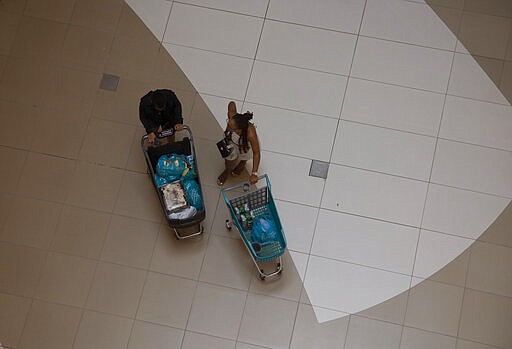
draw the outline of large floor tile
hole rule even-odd
[[[256,61],[253,68],[250,83],[247,92],[246,100],[252,102],[320,115],[338,118],[340,114],[342,99],[346,87],[347,77],[280,65],[271,63]],[[304,81],[308,81],[308,84],[303,84]]]
[[[208,236],[204,234],[198,237],[182,240],[177,240],[174,231],[166,224],[162,224],[151,261],[150,269],[160,273],[184,277],[194,279],[198,279],[206,251],[208,240]]]
[[[355,313],[386,300],[408,289],[410,281],[409,276],[394,273],[323,258],[311,256],[309,261],[304,284],[312,305],[348,313]]]
[[[407,227],[355,216],[325,210],[321,210],[319,215],[311,253],[315,255],[401,273],[409,275],[412,271],[419,232],[417,228]]]
[[[436,48],[447,50],[454,50],[456,42],[456,37],[430,7],[426,4],[419,4],[395,0],[387,0],[383,1],[375,0],[367,1],[361,30],[361,34],[368,36],[395,41]],[[450,13],[453,17],[461,12],[451,8]]]
[[[268,0],[257,0],[249,2],[233,2],[229,0],[184,0],[183,3],[193,4],[221,10],[230,11],[243,14],[261,17],[264,17],[266,9],[268,4]]]
[[[415,257],[414,268],[413,275],[424,279],[429,277],[449,264],[454,263],[454,259],[463,253],[466,249],[470,247],[474,240],[463,238],[456,236],[438,233],[425,230],[421,230]],[[449,282],[459,285],[464,286],[467,267],[467,259],[461,267],[462,270],[459,269],[453,270],[454,274]]]
[[[476,99],[508,105],[508,103],[494,83],[482,69],[471,55],[456,53],[454,59],[448,90],[448,93],[452,95]]]
[[[127,217],[112,215],[107,234],[102,251],[101,256],[102,260],[129,266],[146,269],[148,268],[152,256],[160,225],[158,223]]]
[[[235,349],[235,343],[234,341],[211,336],[192,332],[185,332],[181,349],[194,349],[199,348],[222,349]]]
[[[311,26],[352,33],[357,33],[359,28],[364,7],[364,1],[358,0],[351,0],[340,2],[329,2],[315,3],[313,7],[306,3],[302,3],[291,0],[280,0],[278,1],[270,1],[267,17],[277,20]]]
[[[349,122],[342,121],[338,128],[331,161],[338,164],[381,172],[421,180],[428,180],[435,148],[435,138],[376,127]]]
[[[435,347],[441,349],[455,349],[456,345],[456,338],[447,336],[408,327],[404,327],[401,342],[400,349],[426,349]]]
[[[512,334],[509,326],[512,321],[512,301],[510,297],[505,297],[468,289],[465,290],[459,334],[460,338],[471,340],[481,343],[505,348],[510,346],[512,342]]]
[[[512,159],[510,152],[465,144],[443,140],[439,140],[437,146],[432,172],[431,181],[438,184],[443,184],[465,189],[503,196],[512,197],[512,186],[509,180],[512,175]]]
[[[119,192],[123,177],[123,171],[115,168],[91,163],[84,161],[78,161],[73,179],[73,186],[66,201],[69,204],[91,209],[107,212],[112,212]]]
[[[84,349],[93,347],[100,349],[124,349],[127,345],[134,320],[95,312],[85,311],[82,317],[73,347],[75,349]]]
[[[9,241],[17,244],[44,249],[48,249],[52,242],[62,208],[60,204],[37,200],[20,198],[15,198],[11,204],[12,206],[9,211],[3,231],[0,236],[3,241]]]
[[[405,320],[405,325],[408,326],[453,336],[457,335],[464,290],[463,288],[431,281],[425,280],[410,290],[409,298]]]
[[[22,334],[28,313],[31,306],[32,300],[28,298],[24,298],[1,293],[0,294],[0,308],[2,309],[2,313],[0,316],[0,338],[2,338],[2,345],[12,347],[16,347]]]
[[[249,290],[250,281],[253,273],[257,273],[248,251],[243,244],[241,238],[235,239],[212,235],[209,242],[200,275],[199,279],[202,281],[219,285],[245,290]]]
[[[195,296],[187,326],[187,330],[235,340],[238,336],[238,332],[244,309],[247,293],[245,292],[223,287],[215,286],[203,283],[199,283]],[[222,321],[218,321],[221,317]]]
[[[436,93],[359,79],[350,78],[348,85],[342,112],[342,119],[416,133],[432,136],[437,135],[443,109],[444,95]]]
[[[146,282],[138,310],[136,319],[183,329],[185,328],[193,300],[197,282],[190,280],[154,273],[149,273]]]
[[[82,310],[77,308],[61,305],[43,302],[35,300],[32,305],[28,315],[23,333],[18,348],[23,349],[28,349],[42,347],[49,348],[62,349],[71,348],[80,323]]]
[[[111,32],[115,31],[123,7],[124,1],[120,0],[110,0],[106,1],[102,0],[76,0],[73,12],[71,19],[71,23],[87,27]],[[101,11],[97,11],[98,7],[102,9]]]
[[[131,16],[135,17],[139,22],[141,19],[160,42],[162,40],[172,6],[172,2],[170,2],[163,0],[143,1],[139,0],[130,0],[126,2],[135,13],[131,14]],[[123,16],[128,12],[125,7],[123,12]],[[138,32],[143,31],[138,28],[137,29]]]
[[[400,345],[401,331],[401,326],[380,321],[357,316],[351,316],[348,328],[347,337],[345,345],[345,349],[356,349],[360,348],[375,349],[398,349]]]
[[[54,21],[67,23],[71,16],[73,8],[74,2],[70,2],[59,0],[50,0],[42,1],[32,0],[28,0],[25,9],[25,14],[30,16],[47,19],[54,20]]]
[[[0,54],[9,54],[12,45],[16,36],[17,29],[21,19],[21,16],[13,13],[0,12],[0,30],[1,33],[0,38]]]
[[[150,347],[156,349],[178,349],[180,348],[184,332],[183,330],[179,330],[174,328],[135,320],[127,349],[142,349]]]
[[[330,348],[338,348],[343,347],[345,341],[349,318],[348,316],[341,319],[337,319],[329,322],[318,323],[314,312],[312,306],[303,304],[299,304],[298,311],[294,327],[290,348],[295,349],[308,349],[313,347]]]
[[[498,197],[445,186],[430,184],[428,191],[424,214],[422,224],[422,228],[473,239],[477,239],[493,222],[499,214],[507,205],[510,200]]]
[[[509,297],[512,297],[512,271],[510,267],[512,260],[512,248],[477,241],[471,247],[471,255],[469,263],[467,282],[467,287],[472,289],[484,291]]]
[[[35,293],[47,255],[45,251],[38,249],[26,247],[0,242],[0,291],[10,294],[28,297],[33,297]]]
[[[356,314],[367,318],[383,321],[396,324],[403,325],[406,311],[408,296],[408,290],[400,293],[395,296]]]
[[[257,128],[258,139],[262,150],[277,151],[281,153],[328,162],[335,137],[338,120],[304,113],[252,104],[244,104],[244,108],[249,110],[254,113],[254,122]],[[314,127],[304,127],[307,125],[314,125]]]
[[[257,59],[260,60],[283,64],[309,69],[344,75],[348,75],[349,73],[356,42],[356,36],[351,34],[342,33],[270,20],[266,20],[258,47]],[[322,52],[322,55],[311,55],[311,52]],[[295,40],[300,37],[302,40]]]
[[[512,141],[509,136],[512,131],[512,107],[452,96],[447,96],[442,123],[439,136],[443,138],[512,151]]]
[[[452,54],[445,51],[399,43],[364,37],[360,37],[357,46],[352,69],[352,75],[356,77],[437,92],[445,92],[448,85],[448,81],[452,59]]]
[[[47,260],[41,273],[41,277],[36,292],[36,297],[43,300],[57,303],[80,307],[84,306],[86,301],[93,278],[97,262],[88,259],[61,254],[53,253],[49,253]]]
[[[96,259],[100,257],[110,220],[110,215],[105,213],[71,206],[64,206],[62,210],[51,247],[53,251]]]
[[[311,246],[315,227],[315,223],[319,209],[309,206],[296,204],[285,201],[275,200],[276,207],[280,218],[284,233],[287,239],[287,248],[292,251],[305,253],[309,253]]]
[[[248,83],[252,65],[252,60],[245,58],[232,56],[169,44],[163,45],[176,61],[180,62],[180,66],[188,78],[194,82],[194,86],[198,92],[220,96],[238,100],[242,100]],[[230,72],[228,75],[224,72]]]
[[[75,161],[57,157],[34,153],[29,153],[18,185],[18,193],[27,197],[58,202],[64,202],[68,194],[73,189],[73,183],[72,179],[75,171]]]
[[[263,20],[260,18],[241,15],[230,12],[221,11],[207,8],[176,3],[172,8],[163,41],[169,43],[182,45],[244,57],[251,58],[255,56],[258,41],[263,24]],[[246,45],[239,45],[242,41]]]
[[[294,324],[297,311],[297,303],[270,297],[252,294],[248,294],[247,300],[241,325],[238,340],[244,342],[263,346],[271,348],[288,348]],[[256,327],[259,330],[255,331]]]
[[[37,129],[35,128],[38,115],[36,112],[36,108],[22,104],[4,101],[0,101],[0,122],[2,123],[2,127],[0,130],[0,144],[20,149],[29,150],[33,139],[33,138],[37,133]],[[12,118],[11,115],[16,115],[16,118]]]
[[[136,313],[146,277],[146,271],[117,265],[108,263],[99,263],[94,277],[85,307],[89,309],[125,317],[133,318]]]
[[[512,237],[509,233],[512,216],[510,213],[512,210],[512,205],[510,202],[508,205],[495,220],[484,233],[480,236],[479,240],[498,244],[503,245],[508,247],[512,247]]]
[[[357,169],[331,164],[322,202],[323,208],[355,214],[418,227],[420,223],[428,183]]]
[[[16,193],[17,185],[24,166],[27,155],[26,151],[19,150],[6,147],[0,146],[0,162],[3,166],[2,180],[0,183],[0,193]]]

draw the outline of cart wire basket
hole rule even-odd
[[[227,188],[221,190],[224,199],[229,209],[231,215],[232,221],[226,219],[226,227],[231,231],[233,222],[250,254],[262,280],[267,277],[276,275],[282,273],[283,267],[281,256],[284,252],[287,245],[286,240],[272,195],[271,190],[271,185],[268,176],[265,174],[259,177],[257,185],[251,185],[246,182]],[[252,229],[254,220],[261,216],[269,216],[273,219],[277,232],[275,240],[262,243],[256,242],[252,239]],[[272,261],[276,261],[274,270],[268,273],[258,264]]]

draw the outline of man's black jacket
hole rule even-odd
[[[166,89],[161,89],[157,90],[151,91],[141,98],[139,108],[139,116],[141,121],[144,126],[147,133],[156,132],[161,125],[165,129],[173,127],[176,124],[182,124],[183,122],[181,104],[173,91]],[[163,94],[165,98],[165,107],[163,111],[159,113],[153,108],[152,96],[155,92],[159,92]]]

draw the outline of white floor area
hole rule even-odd
[[[289,247],[319,321],[324,321],[361,311],[396,295],[431,275],[466,250],[494,220],[512,198],[512,107],[463,46],[424,1],[390,0],[180,0],[127,0],[184,71],[221,125],[225,125],[227,101],[235,100],[240,111],[252,111],[263,151],[261,171],[269,174]],[[312,159],[330,162],[327,180],[308,176]]]

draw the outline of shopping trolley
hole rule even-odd
[[[232,221],[226,219],[226,227],[231,231],[233,223],[240,234],[245,246],[248,250],[262,280],[268,277],[282,273],[283,267],[281,255],[285,252],[286,247],[286,240],[272,195],[271,190],[271,184],[266,174],[259,177],[257,185],[251,185],[247,182],[243,183],[227,188],[221,190],[224,199],[230,211]],[[275,240],[264,242],[256,242],[251,238],[253,223],[257,217],[269,215],[273,220],[276,229]],[[270,262],[274,260],[275,268],[272,272],[266,273],[259,263]],[[265,179],[264,185],[262,187],[262,179]]]

